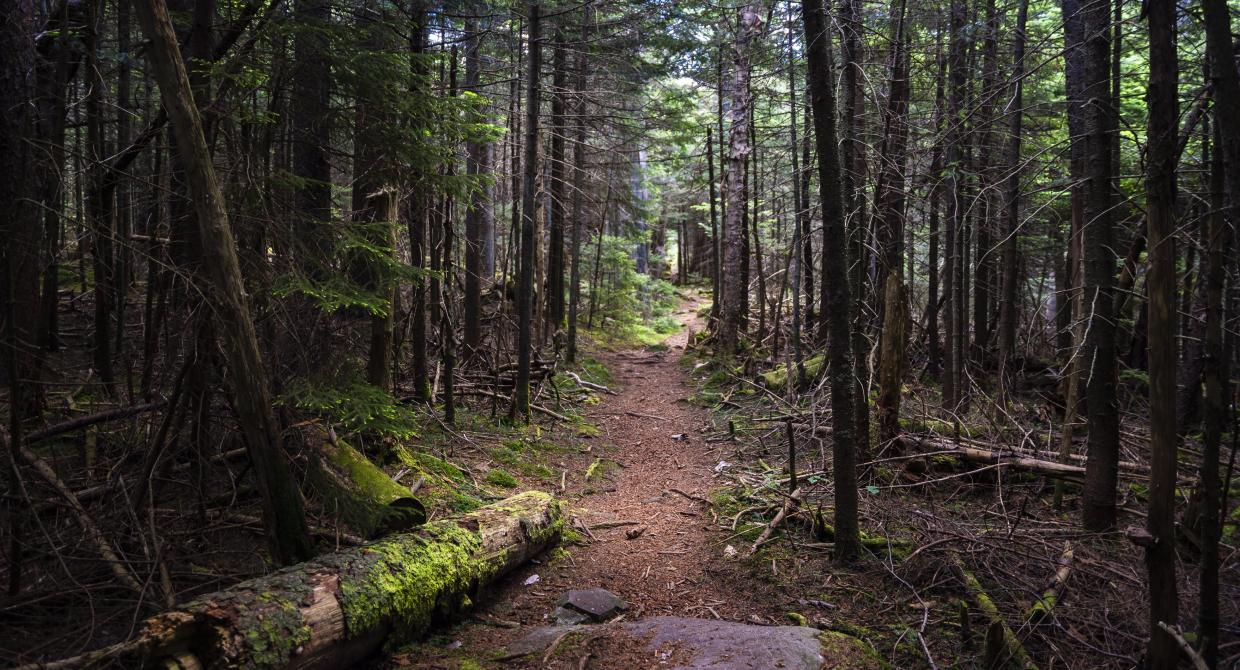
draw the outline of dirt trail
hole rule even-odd
[[[598,354],[615,377],[618,394],[587,410],[587,417],[601,430],[584,462],[600,457],[620,464],[605,480],[585,483],[583,470],[569,471],[565,511],[591,528],[617,521],[637,523],[591,529],[592,539],[550,564],[529,564],[499,584],[466,624],[447,634],[461,646],[437,655],[430,648],[396,660],[399,667],[455,668],[462,658],[493,659],[495,650],[534,627],[552,623],[547,616],[557,600],[568,589],[605,587],[631,604],[626,618],[671,615],[744,621],[768,609],[753,600],[753,592],[735,577],[723,558],[722,534],[711,532],[712,516],[703,500],[715,484],[714,469],[721,460],[728,460],[733,447],[726,442],[706,443],[707,412],[685,401],[694,391],[679,362],[690,334],[703,328],[693,303],[684,305],[676,316],[687,326],[665,340],[666,351],[633,350]],[[502,667],[525,667],[518,661],[510,661]],[[642,534],[630,540],[628,534],[644,527]]]

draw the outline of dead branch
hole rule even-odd
[[[800,503],[801,490],[799,488],[785,499],[784,505],[755,541],[747,552],[747,556],[751,556],[755,554],[760,546],[768,540],[772,534],[790,513],[796,509]]]

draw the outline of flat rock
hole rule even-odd
[[[560,597],[556,604],[561,608],[578,611],[588,616],[593,622],[604,622],[617,616],[628,608],[628,603],[611,592],[601,588],[570,590]]]
[[[551,614],[552,620],[559,626],[569,626],[590,623],[591,619],[590,615],[579,611],[561,606],[556,608]]]
[[[555,626],[536,629],[507,648],[508,655],[530,655],[543,653],[559,639],[558,652],[581,653],[571,645],[587,645],[599,663],[592,662],[591,667],[608,668],[633,668],[631,654],[635,647],[647,658],[659,659],[658,667],[683,670],[819,670],[824,668],[866,670],[880,670],[887,666],[866,643],[846,635],[799,626],[760,626],[706,619],[675,617],[653,617],[628,622],[579,626]]]

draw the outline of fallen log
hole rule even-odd
[[[482,588],[558,542],[564,525],[558,502],[543,492],[526,492],[454,518],[429,523],[413,532],[395,535],[364,546],[330,554],[201,598],[146,620],[133,640],[118,646],[117,662],[123,667],[202,668],[230,667],[319,669],[352,667],[391,638],[414,639],[468,607]]]
[[[952,565],[957,576],[961,581],[970,597],[989,621],[984,654],[985,658],[985,668],[1014,667],[1024,670],[1036,670],[1036,666],[1028,654],[1020,640],[1006,623],[996,605],[973,574],[966,568],[958,555],[952,554]]]
[[[322,500],[324,509],[332,510],[337,517],[366,537],[371,538],[407,530],[424,522],[427,517],[425,508],[411,493],[410,489],[397,483],[364,455],[329,431],[325,434],[319,431],[307,435],[304,452],[312,455],[306,483]]]
[[[966,461],[1003,466],[1050,476],[1075,479],[1084,479],[1085,467],[1033,458],[1010,452],[994,451],[958,444],[949,440],[904,434],[897,438],[901,446],[917,448],[928,446],[935,451],[956,456]]]

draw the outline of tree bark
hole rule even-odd
[[[1176,427],[1176,270],[1175,229],[1178,99],[1178,59],[1176,49],[1176,3],[1172,0],[1149,0],[1146,5],[1149,22],[1149,84],[1147,90],[1148,119],[1147,126],[1148,154],[1146,184],[1147,239],[1149,244],[1149,269],[1147,275],[1150,394],[1151,472],[1147,529],[1155,541],[1145,549],[1150,595],[1149,618],[1150,640],[1147,658],[1151,670],[1172,670],[1177,667],[1180,651],[1176,640],[1159,622],[1174,626],[1178,620],[1178,602],[1175,564],[1176,558],[1175,503],[1177,480],[1178,437]],[[1091,393],[1089,407],[1092,420],[1095,398]],[[1095,455],[1091,448],[1090,462]]]
[[[1110,108],[1110,0],[1082,3],[1079,10],[1083,38],[1080,92],[1084,105],[1083,137],[1073,139],[1083,142],[1085,189],[1083,221],[1084,296],[1086,334],[1080,358],[1090,367],[1085,375],[1088,431],[1089,472],[1084,489],[1082,516],[1086,529],[1097,531],[1113,528],[1116,521],[1116,495],[1119,430],[1116,391],[1115,332],[1112,291],[1116,272],[1111,213],[1113,180],[1110,143],[1113,139]]]
[[[964,260],[962,250],[968,244],[963,240],[964,218],[963,185],[961,175],[964,114],[964,92],[966,80],[965,6],[963,0],[951,0],[949,61],[948,110],[946,120],[944,161],[948,174],[944,188],[948,204],[946,225],[945,250],[946,279],[944,289],[947,307],[946,320],[947,365],[942,384],[944,407],[949,413],[956,414],[964,401],[964,323],[963,304]]]
[[[149,53],[155,78],[159,85],[164,107],[171,120],[199,222],[199,232],[205,262],[212,284],[210,297],[224,336],[224,350],[233,383],[233,400],[262,496],[264,520],[270,549],[275,561],[287,564],[308,558],[313,552],[300,497],[288,463],[280,447],[278,431],[272,412],[267,377],[262,363],[227,212],[202,129],[201,122],[164,0],[135,0],[135,7],[142,29],[151,42]]]
[[[550,205],[548,209],[548,221],[547,286],[545,336],[551,336],[563,325],[565,288],[564,281],[564,257],[566,197],[565,186],[565,137],[568,131],[565,119],[566,109],[567,51],[562,27],[557,27],[554,38],[552,61],[552,94],[550,126],[548,130],[550,137]]]
[[[905,30],[905,2],[898,0],[893,7],[894,34],[891,53],[890,79],[882,154],[884,158],[877,188],[875,211],[881,262],[879,268],[884,287],[879,360],[879,393],[877,403],[879,418],[879,444],[884,445],[895,439],[900,432],[899,417],[905,354],[907,310],[903,273],[906,146],[907,142],[907,118],[910,92],[908,42]]]
[[[1011,362],[1015,350],[1017,322],[1020,309],[1020,298],[1018,269],[1019,249],[1018,239],[1020,227],[1020,165],[1023,127],[1023,84],[1028,0],[1020,0],[1014,39],[1012,74],[1014,80],[1013,95],[1009,106],[1010,122],[1006,161],[1009,172],[1005,192],[1005,220],[1002,259],[999,329],[999,376],[998,399],[1000,406],[1006,408],[1011,388]]]
[[[1212,174],[1213,214],[1210,220],[1210,275],[1208,279],[1210,307],[1207,314],[1207,355],[1213,362],[1206,367],[1205,430],[1200,481],[1201,509],[1202,563],[1199,583],[1200,607],[1198,616],[1202,655],[1213,668],[1218,662],[1219,615],[1218,548],[1223,495],[1218,474],[1218,453],[1227,422],[1226,389],[1230,387],[1231,337],[1223,333],[1223,305],[1226,288],[1220,267],[1226,260],[1224,254],[1232,252],[1231,230],[1227,222],[1240,220],[1240,131],[1236,123],[1240,116],[1240,77],[1235,64],[1235,48],[1231,40],[1231,18],[1226,0],[1202,0],[1211,78],[1214,86],[1215,156]]]
[[[853,560],[860,552],[856,466],[857,447],[854,434],[855,404],[849,309],[851,296],[847,272],[848,260],[842,204],[842,189],[835,121],[835,108],[830,50],[830,35],[821,0],[801,0],[808,68],[807,78],[814,118],[819,177],[819,197],[823,220],[823,266],[822,285],[828,296],[820,315],[827,326],[827,353],[831,391],[835,501],[836,557],[843,561]]]
[[[410,323],[411,371],[414,399],[430,404],[432,392],[428,367],[426,297],[426,276],[419,272],[415,277],[411,289],[412,293]],[[426,231],[430,198],[430,185],[422,169],[414,165],[410,179],[404,214],[409,238],[411,266],[420,271],[426,267]],[[427,73],[421,57],[426,52],[427,12],[424,0],[413,0],[410,9],[410,51],[412,56],[411,95],[427,95],[426,86]]]
[[[471,356],[478,351],[482,340],[481,313],[481,298],[483,283],[491,281],[493,273],[493,247],[490,253],[491,263],[487,262],[488,232],[494,229],[493,185],[481,182],[492,172],[493,143],[473,140],[467,144],[466,172],[472,181],[471,196],[465,219],[465,269],[462,325],[465,356]],[[466,32],[469,41],[466,48],[465,89],[475,94],[481,94],[480,76],[482,37],[477,18],[471,17],[466,20]],[[476,114],[485,119],[485,110],[475,110]]]
[[[538,130],[541,89],[540,75],[541,67],[540,4],[529,4],[529,39],[529,62],[527,76],[527,97],[521,215],[519,278],[517,293],[518,331],[518,366],[515,390],[510,415],[515,418],[519,416],[528,421],[530,413],[530,364],[532,356],[532,337],[534,297],[534,252],[537,203],[538,155]]]
[[[290,110],[292,141],[292,171],[298,179],[294,195],[293,221],[297,239],[294,244],[294,257],[299,271],[308,278],[322,279],[331,260],[332,243],[330,225],[332,216],[331,169],[329,158],[331,127],[330,101],[331,91],[331,74],[324,31],[330,21],[330,9],[327,0],[297,0],[294,6],[295,18],[300,29],[295,36],[295,52]]]
[[[578,319],[580,308],[582,235],[586,225],[584,202],[584,193],[587,167],[586,156],[586,90],[588,59],[588,52],[584,49],[577,54],[576,73],[574,87],[575,96],[574,123],[575,135],[573,149],[573,227],[571,235],[571,257],[566,361],[570,364],[575,363],[577,355]],[[581,33],[583,43],[589,43],[593,18],[592,9],[588,6],[585,13]]]
[[[739,354],[742,344],[741,339],[747,320],[747,298],[749,282],[747,267],[747,198],[745,172],[751,149],[749,142],[750,111],[749,58],[750,44],[758,33],[762,20],[752,3],[744,3],[737,8],[739,26],[733,48],[733,78],[731,91],[730,126],[727,157],[724,166],[724,195],[726,210],[723,219],[723,231],[724,267],[738,270],[723,273],[721,278],[722,290],[718,336],[718,350],[725,355]]]

